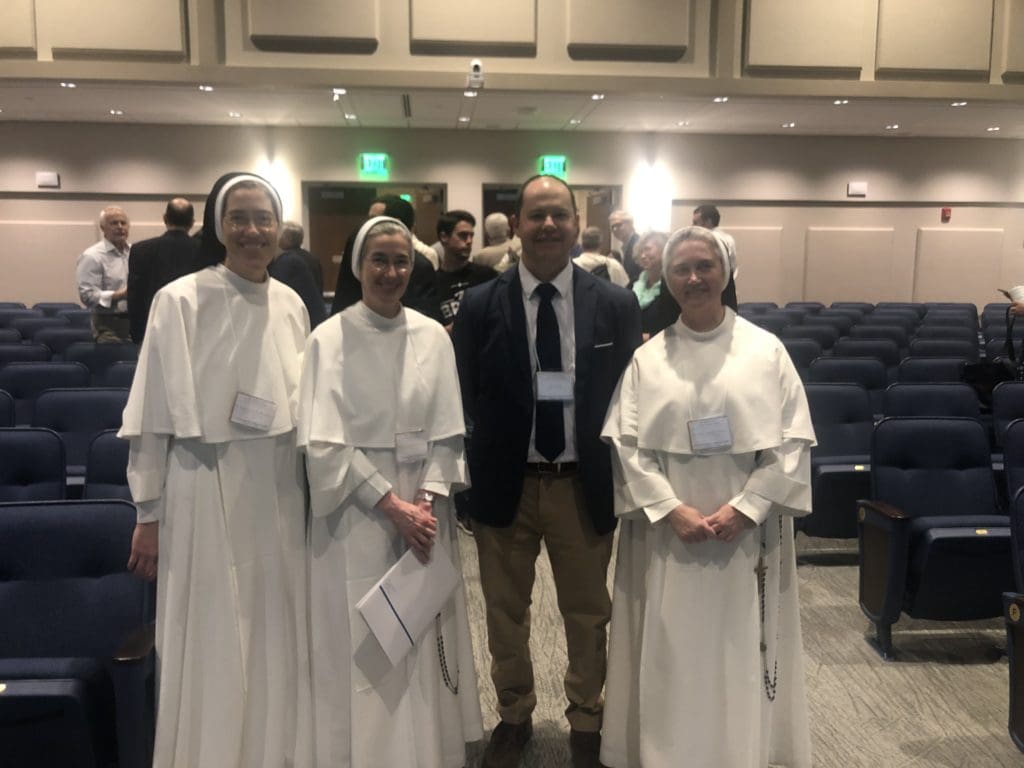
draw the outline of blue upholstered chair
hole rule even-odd
[[[946,418],[891,418],[876,424],[872,442],[871,465],[872,499],[859,502],[859,600],[862,611],[874,624],[878,648],[886,659],[893,655],[891,627],[903,613],[914,618],[947,621],[974,620],[1002,616],[1002,593],[1014,587],[1008,516],[999,511],[987,436],[980,423],[972,419]]]
[[[12,307],[0,308],[0,328],[9,327],[11,322],[18,319],[44,317],[43,313],[36,310]]]
[[[119,428],[129,390],[118,388],[78,388],[74,389],[50,389],[40,394],[36,401],[33,414],[33,426],[50,428],[61,436],[65,446],[68,477],[81,477],[85,475],[89,445],[98,433],[106,430]]]
[[[862,316],[870,314],[875,310],[875,305],[867,302],[848,302],[840,301],[830,303],[829,309],[851,310],[855,310]]]
[[[919,319],[913,310],[898,310],[892,309],[888,310],[876,309],[876,311],[866,316],[860,320],[858,324],[863,325],[867,324],[880,325],[898,325],[904,328],[909,333],[913,333],[920,323]]]
[[[782,341],[801,379],[805,379],[810,363],[822,354],[822,347],[815,340],[800,338],[783,338]]]
[[[909,341],[909,334],[903,326],[897,325],[864,324],[851,327],[849,334],[850,338],[871,339],[887,339],[896,343],[900,350],[907,348]]]
[[[100,385],[105,379],[106,373],[110,366],[117,362],[124,361],[136,361],[138,356],[138,346],[130,342],[110,343],[78,342],[72,344],[65,349],[63,357],[68,361],[81,362],[91,371],[93,384]]]
[[[789,302],[785,305],[785,309],[799,309],[804,310],[807,314],[812,315],[816,314],[826,307],[823,303],[814,301],[795,301]]]
[[[821,325],[825,324],[833,326],[837,331],[840,337],[848,334],[851,328],[862,319],[863,315],[859,312],[855,310],[847,310],[826,308],[822,310],[813,317],[813,323],[817,325]]]
[[[915,339],[953,339],[971,343],[977,346],[978,342],[978,336],[977,331],[971,329],[963,326],[953,325],[920,325],[915,329],[914,336]]]
[[[917,302],[910,302],[891,301],[887,302],[878,302],[875,306],[876,311],[885,312],[897,311],[901,312],[906,311],[911,311],[915,313],[919,319],[924,317],[927,311],[927,305]]]
[[[66,318],[71,326],[76,327],[91,328],[91,314],[90,310],[78,308],[79,309],[63,309],[57,311],[56,316]]]
[[[20,344],[23,340],[20,332],[12,328],[0,328],[0,345]]]
[[[63,310],[79,310],[83,309],[80,304],[68,302],[41,302],[33,305],[33,309],[41,312],[47,316],[55,316]]]
[[[50,349],[40,344],[15,342],[0,344],[0,369],[12,363],[39,362],[47,362],[50,358]]]
[[[963,383],[895,383],[886,388],[883,413],[888,417],[928,416],[933,417],[959,417],[979,420],[981,416],[980,406],[977,395],[973,388]]]
[[[975,362],[979,359],[979,347],[977,341],[967,341],[955,339],[930,339],[916,338],[910,343],[909,355],[915,357],[953,357]]]
[[[14,399],[9,393],[4,390],[0,390],[0,428],[7,428],[15,426],[15,418]]]
[[[897,381],[906,383],[947,382],[959,382],[963,380],[963,367],[967,361],[963,358],[947,357],[907,357],[901,361],[897,369]]]
[[[1009,678],[1009,698],[1008,731],[1013,742],[1024,753],[1024,595],[1018,592],[1003,594],[1004,617],[1007,636],[1007,651]]]
[[[36,332],[45,328],[68,327],[68,322],[66,318],[58,317],[50,317],[45,316],[41,317],[22,318],[11,321],[8,327],[19,331],[24,339],[32,339]]]
[[[873,427],[873,414],[867,389],[858,384],[836,383],[807,383],[805,389],[817,440],[811,457],[812,493],[812,514],[795,520],[797,528],[809,536],[833,538],[857,538],[857,501],[870,493],[870,446]]]
[[[113,364],[108,368],[103,382],[104,386],[111,387],[117,387],[130,389],[134,376],[137,364],[135,361],[121,361]]]
[[[813,361],[808,370],[807,381],[818,383],[853,383],[862,385],[868,392],[873,414],[882,414],[884,391],[889,382],[885,366],[880,359],[865,357],[849,357],[833,356],[819,358]]]
[[[32,338],[34,343],[43,344],[51,350],[51,361],[61,361],[65,350],[72,344],[78,342],[92,342],[92,332],[86,328],[79,328],[68,326],[45,328],[35,332]]]
[[[89,499],[108,498],[118,498],[132,501],[126,474],[129,451],[129,442],[117,437],[117,430],[110,429],[97,434],[91,442],[88,450],[83,498]]]
[[[738,309],[740,313],[745,315],[751,313],[759,314],[771,309],[778,309],[778,304],[774,302],[742,302],[738,304]]]
[[[66,498],[65,456],[64,447],[59,435],[48,429],[25,427],[0,429],[0,502],[13,502],[59,500]]]
[[[1019,418],[1012,421],[1002,430],[1003,464],[1006,486],[1006,497],[1011,501],[1024,486],[1024,418]]]
[[[0,616],[4,617],[0,640],[0,677],[6,688],[0,696],[0,730],[4,766],[112,766],[138,768],[151,765],[153,729],[153,659],[152,650],[153,588],[125,571],[136,514],[132,505],[121,500],[0,504]]]
[[[1024,382],[1008,381],[996,385],[992,393],[992,412],[996,446],[1003,446],[1006,432],[1011,423],[1018,419],[1024,419]]]
[[[89,370],[79,363],[57,362],[28,362],[26,363],[12,363],[0,368],[0,388],[11,394],[15,402],[15,424],[26,425],[31,423],[35,400],[44,391],[51,388],[68,387],[84,387],[89,385]]]
[[[789,339],[797,339],[812,340],[824,350],[830,350],[840,338],[840,331],[835,325],[825,322],[817,322],[816,316],[810,315],[807,322],[797,325],[793,325],[782,328],[778,335],[784,340]]]

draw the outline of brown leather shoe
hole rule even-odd
[[[524,747],[532,736],[532,721],[528,719],[522,723],[516,724],[501,721],[494,729],[484,753],[481,768],[516,768],[519,764]]]
[[[599,759],[601,740],[600,732],[588,732],[571,729],[569,741],[573,768],[604,768]]]

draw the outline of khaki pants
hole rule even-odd
[[[97,343],[110,343],[131,341],[130,328],[130,323],[127,315],[120,315],[108,313],[101,313],[93,312],[91,319],[92,333]]]
[[[591,732],[600,731],[606,666],[607,627],[612,607],[607,588],[607,575],[614,533],[598,536],[586,514],[579,475],[540,475],[527,470],[522,497],[514,522],[509,528],[496,528],[475,522],[473,527],[480,563],[481,584],[486,606],[489,648],[492,658],[491,675],[497,694],[499,715],[504,722],[520,723],[529,718],[536,704],[533,670],[529,651],[530,607],[536,562],[543,539],[551,563],[560,611],[564,623],[569,658],[564,685],[569,704],[565,713],[572,729]]]

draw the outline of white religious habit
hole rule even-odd
[[[809,450],[815,439],[803,388],[784,347],[776,338],[725,309],[725,321],[707,333],[694,332],[680,320],[639,348],[618,385],[601,436],[613,446],[616,513],[622,518],[615,578],[601,760],[614,768],[764,768],[769,765],[809,768],[811,763],[791,518],[810,512]],[[743,531],[731,544],[716,540],[686,544],[675,533],[665,516],[683,501],[707,517],[727,502],[758,524]]]
[[[362,768],[368,766],[402,766],[406,768],[461,768],[465,763],[465,743],[482,738],[482,722],[462,580],[450,599],[409,653],[394,667],[355,606],[407,549],[393,522],[373,507],[389,490],[410,503],[420,488],[435,494],[433,509],[438,522],[434,551],[444,550],[462,574],[450,494],[469,484],[463,448],[464,423],[453,348],[442,326],[406,308],[394,318],[384,318],[360,301],[317,327],[309,339],[304,362],[299,413],[299,445],[306,451],[311,510],[311,635],[316,761],[319,768]]]
[[[120,436],[131,440],[128,479],[141,522],[160,522],[157,613],[158,703],[154,766],[223,766],[232,768],[309,766],[312,759],[311,699],[308,662],[305,513],[301,457],[295,446],[295,413],[302,352],[309,326],[301,298],[273,278],[255,284],[218,265],[176,280],[155,294]]]

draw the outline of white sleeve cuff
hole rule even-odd
[[[110,308],[112,303],[112,298],[115,291],[109,290],[101,290],[97,292],[99,296],[98,303],[99,305],[105,308]]]

